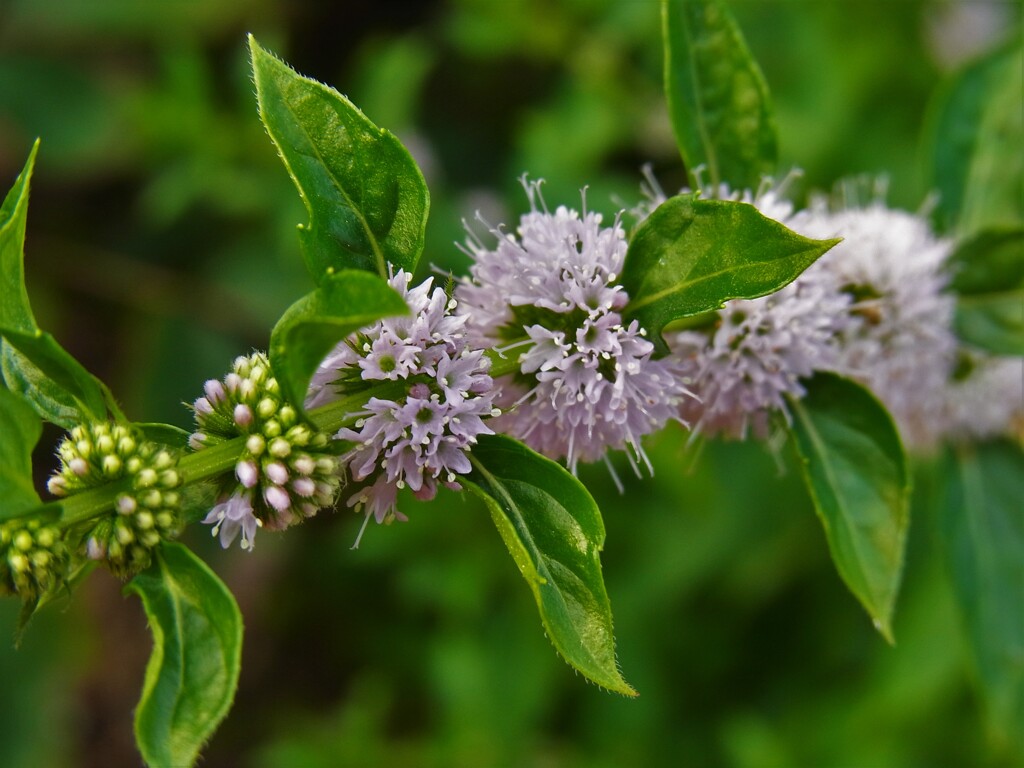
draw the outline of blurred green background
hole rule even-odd
[[[604,509],[608,535],[603,567],[616,618],[621,668],[642,696],[631,702],[591,687],[561,662],[543,635],[528,591],[480,505],[450,494],[429,505],[403,504],[411,522],[369,531],[359,551],[350,551],[359,520],[329,513],[284,536],[261,535],[254,554],[219,551],[201,529],[185,536],[235,590],[248,627],[236,706],[206,751],[203,765],[290,768],[349,766],[922,766],[1011,766],[1014,759],[986,729],[948,587],[931,538],[927,483],[920,484],[893,649],[885,644],[833,571],[818,522],[797,478],[757,445],[714,444],[694,456],[680,430],[669,430],[649,442],[657,477],[630,481],[620,497],[602,467],[581,473]],[[510,222],[526,207],[518,176],[545,177],[548,203],[576,205],[585,184],[589,207],[612,213],[637,201],[641,166],[649,161],[667,190],[684,183],[660,89],[661,51],[657,0],[470,0],[332,3],[277,0],[4,0],[0,5],[0,180],[9,187],[37,135],[43,142],[31,193],[26,270],[39,322],[115,390],[132,418],[189,425],[182,402],[194,400],[204,379],[222,375],[234,355],[266,345],[272,323],[310,284],[301,267],[294,229],[305,213],[257,118],[244,41],[248,31],[303,73],[334,85],[407,143],[426,173],[433,202],[424,266],[463,272],[461,221],[479,209],[488,220]],[[825,187],[847,174],[889,174],[891,203],[916,210],[929,190],[920,147],[930,97],[948,71],[1020,30],[1019,2],[737,0],[732,6],[776,100],[784,168],[802,166],[801,190]],[[69,604],[38,616],[19,651],[0,643],[0,766],[138,766],[130,725],[150,644],[141,609],[107,574],[97,574]],[[47,473],[57,433],[47,432],[37,456],[41,478]],[[0,602],[0,634],[12,633],[18,605]]]

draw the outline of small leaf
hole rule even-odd
[[[1021,222],[1020,209],[1024,202],[1021,192],[1021,159],[1019,147],[1023,139],[1019,106],[1021,102],[1020,46],[1014,45],[1000,48],[971,64],[955,76],[937,95],[930,112],[929,127],[933,184],[939,193],[936,216],[944,229],[958,228],[966,233],[1000,222],[1004,223]]]
[[[942,476],[945,480],[937,533],[953,584],[955,598],[966,627],[967,643],[991,720],[1003,738],[1024,750],[1024,573],[1024,459],[1020,447],[1006,441],[961,447],[946,454]]]
[[[357,268],[388,276],[388,264],[413,272],[423,249],[429,199],[424,177],[407,151],[392,134],[375,126],[358,108],[334,89],[299,75],[249,37],[260,115],[304,201],[311,222],[300,229],[300,239],[307,268],[318,283],[331,270]]]
[[[713,189],[725,181],[735,189],[757,189],[763,175],[774,174],[777,163],[777,136],[767,85],[731,14],[720,0],[662,0],[665,87],[671,121],[684,162],[691,174],[698,165],[706,166]]]
[[[174,425],[161,423],[136,423],[132,425],[139,429],[147,440],[176,449],[184,449],[188,444],[190,433]]]
[[[606,532],[596,503],[580,482],[560,465],[503,436],[483,436],[470,455],[474,471],[466,478],[469,489],[484,500],[508,549],[533,592],[547,634],[565,660],[592,681],[612,691],[632,696],[637,694],[621,677],[615,660],[611,610],[602,577],[599,556]]]
[[[4,381],[10,390],[18,394],[28,402],[44,420],[69,430],[81,422],[81,407],[72,396],[49,379],[23,355],[0,338],[0,368]]]
[[[318,288],[292,305],[279,320],[272,332],[269,354],[272,368],[286,400],[302,410],[310,380],[318,365],[337,343],[351,333],[383,317],[408,314],[409,309],[402,297],[376,275],[356,270],[345,270],[337,273],[326,275]]]
[[[776,221],[766,218],[752,205],[735,202],[699,199],[694,195],[680,195],[670,199],[657,208],[639,227],[628,248],[621,282],[630,296],[626,316],[637,319],[653,336],[652,340],[664,350],[659,331],[668,323],[677,319],[719,309],[729,299],[754,298],[774,292],[790,282],[839,240],[812,240],[794,233]]]
[[[41,421],[33,409],[18,396],[0,386],[0,521],[39,506],[41,502],[34,486],[32,471],[32,452],[40,438],[42,430]]]
[[[164,542],[149,568],[135,577],[125,588],[125,593],[134,593],[141,598],[154,639],[153,651],[147,666],[142,696],[135,714],[135,730],[137,745],[146,763],[155,768],[184,768],[194,764],[203,745],[212,735],[232,704],[239,676],[242,635],[242,620],[236,602],[226,587],[210,569],[183,545]]]
[[[952,288],[959,294],[954,325],[960,340],[997,354],[1010,355],[1024,355],[1024,228],[984,229],[958,246],[950,261],[953,272]]]
[[[30,307],[24,277],[24,248],[30,181],[39,144],[38,139],[33,146],[23,170],[6,196],[0,210],[0,326],[29,331],[36,328],[36,323]]]
[[[807,382],[807,393],[802,400],[791,399],[792,431],[803,474],[826,535],[832,558],[845,583],[863,604],[884,637],[892,643],[891,620],[901,577],[909,514],[910,483],[904,452],[892,419],[879,402],[862,386],[832,374],[819,373]]]
[[[8,384],[22,393],[37,407],[32,394],[39,392],[43,397],[43,402],[38,403],[37,412],[44,416],[52,413],[54,400],[63,413],[72,409],[77,415],[72,424],[88,419],[106,421],[108,408],[123,419],[119,409],[106,387],[61,347],[51,335],[37,329],[26,332],[0,327],[0,334],[6,342],[21,355],[4,356],[5,380],[8,380],[7,367],[16,368]],[[30,382],[36,385],[22,388],[17,385]],[[24,367],[24,361],[28,361],[35,370]]]

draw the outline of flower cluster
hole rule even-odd
[[[480,435],[494,434],[486,421],[500,413],[495,409],[489,360],[481,350],[468,347],[464,331],[466,317],[451,314],[458,304],[440,288],[432,289],[432,278],[410,289],[410,275],[400,270],[388,282],[408,303],[410,316],[387,318],[341,342],[314,373],[307,407],[316,407],[371,385],[391,383],[392,397],[372,396],[351,426],[342,428],[336,436],[355,445],[342,457],[356,486],[348,494],[347,505],[382,523],[405,518],[395,509],[397,491],[407,485],[419,499],[433,498],[438,482],[458,490],[458,476],[472,470],[468,454]]]
[[[57,527],[35,520],[25,521],[11,521],[0,524],[0,594],[17,594],[27,602],[31,602],[64,583],[68,564],[68,553],[60,531]]]
[[[112,572],[122,578],[127,578],[148,566],[154,549],[164,540],[176,537],[182,528],[180,486],[182,482],[175,455],[145,439],[133,428],[120,424],[93,423],[75,426],[58,446],[60,469],[48,480],[48,489],[56,496],[65,496],[121,479],[128,479],[128,485],[116,498],[113,512],[101,518],[87,535],[86,553],[92,559],[105,561]]]
[[[213,525],[213,535],[219,535],[222,546],[228,547],[241,531],[241,548],[252,550],[256,528],[283,529],[315,514],[319,509],[334,504],[340,485],[339,464],[330,436],[301,421],[295,407],[282,400],[278,383],[272,375],[268,359],[262,352],[235,359],[232,371],[222,380],[208,380],[204,386],[205,395],[192,404],[198,429],[190,436],[190,446],[197,451],[231,440],[244,438],[244,447],[232,475],[223,483],[218,502],[202,522]]]
[[[470,230],[466,250],[474,259],[469,278],[462,281],[455,292],[473,344],[526,350],[519,353],[520,370],[504,383],[498,403],[507,410],[496,426],[552,458],[565,458],[573,470],[579,460],[590,461],[605,457],[607,449],[631,448],[638,459],[647,462],[639,439],[675,418],[688,390],[670,361],[652,359],[654,348],[637,322],[624,323],[621,313],[629,298],[617,280],[623,265],[627,246],[625,232],[617,218],[611,227],[603,227],[601,214],[558,207],[553,214],[546,209],[537,182],[524,182],[532,210],[521,218],[516,237],[491,227],[497,244],[489,248]]]

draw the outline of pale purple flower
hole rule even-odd
[[[254,513],[250,494],[246,492],[236,492],[222,502],[215,505],[202,522],[213,525],[212,535],[219,536],[222,547],[226,549],[232,544],[240,531],[242,534],[241,545],[242,549],[252,550],[257,528],[262,527],[263,523]]]
[[[494,434],[486,422],[496,414],[489,360],[481,349],[470,349],[465,333],[466,317],[451,314],[457,303],[440,288],[432,289],[432,278],[411,289],[409,274],[399,270],[388,283],[404,297],[410,309],[410,316],[387,318],[345,340],[332,351],[314,374],[306,407],[320,406],[374,381],[404,382],[404,393],[393,399],[370,397],[356,422],[338,432],[336,437],[354,444],[342,459],[356,485],[348,493],[346,504],[383,523],[405,518],[396,508],[397,491],[407,485],[419,499],[433,498],[438,482],[458,490],[458,477],[472,470],[468,454],[480,435]]]
[[[539,182],[523,181],[532,210],[521,217],[516,237],[491,227],[496,243],[488,247],[470,229],[466,250],[474,258],[469,277],[461,282],[455,292],[473,344],[519,349],[520,373],[506,379],[497,402],[506,411],[497,421],[497,427],[551,458],[564,458],[574,471],[578,462],[605,458],[608,449],[633,449],[626,454],[637,471],[634,456],[650,466],[639,440],[674,418],[687,391],[670,360],[652,359],[654,348],[636,322],[625,324],[620,314],[629,297],[618,282],[628,245],[619,218],[606,228],[599,213],[575,211],[563,206],[550,213],[540,195]]]

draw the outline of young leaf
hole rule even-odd
[[[14,384],[20,381],[48,381],[50,386],[45,387],[43,393],[47,400],[53,398],[77,414],[76,423],[85,419],[106,420],[108,406],[116,415],[121,415],[116,403],[106,387],[61,347],[51,335],[37,329],[27,332],[0,327],[0,332],[5,342],[15,349],[19,354],[10,357],[10,362],[20,369],[14,377]],[[46,417],[50,409],[49,402],[44,402],[36,410]],[[22,392],[31,400],[33,392],[29,389]]]
[[[965,68],[937,94],[929,122],[932,183],[939,193],[936,214],[940,224],[947,229],[958,227],[964,232],[992,224],[992,219],[984,222],[986,205],[994,207],[997,219],[1007,219],[1002,210],[1019,210],[1024,201],[1021,191],[1020,144],[1024,140],[1020,122],[1021,50],[1019,44],[1001,47]],[[1010,214],[1009,221],[1021,221],[1021,217]]]
[[[909,514],[910,483],[904,452],[894,424],[882,405],[862,386],[832,374],[818,373],[808,382],[805,398],[791,400],[792,432],[800,459],[801,469],[825,532],[832,558],[844,582],[864,605],[879,631],[892,643],[891,620],[901,576]]]
[[[1024,750],[1024,625],[1024,506],[1024,459],[1020,447],[1005,441],[971,446],[960,446],[945,457],[942,476],[946,481],[936,530],[953,584],[955,597],[967,631],[967,638],[981,691],[997,731]]]
[[[13,347],[5,342],[0,335],[0,370],[4,382],[10,390],[20,396],[33,407],[44,420],[69,430],[82,421],[80,404],[69,394],[52,381]]]
[[[777,138],[767,85],[731,14],[720,0],[662,0],[665,87],[670,116],[679,148],[687,168],[691,173],[699,165],[706,166],[713,189],[724,181],[736,189],[757,189],[763,175],[773,174],[777,164]]]
[[[397,138],[373,124],[358,108],[334,89],[299,75],[249,37],[260,115],[306,205],[311,222],[300,228],[300,239],[307,268],[318,283],[332,269],[357,268],[388,276],[388,264],[413,272],[422,251],[429,204],[428,190],[419,168]]]
[[[161,423],[136,423],[132,425],[139,429],[147,440],[176,449],[183,449],[187,447],[190,433],[174,425]]]
[[[953,274],[952,287],[959,296],[954,324],[958,335],[964,341],[997,354],[1010,355],[1024,355],[1024,228],[1014,228],[983,230],[961,244],[950,259]]]
[[[560,465],[537,454],[514,440],[497,435],[482,437],[469,456],[474,468],[466,485],[485,502],[508,549],[533,592],[547,634],[563,658],[587,678],[612,691],[632,696],[637,694],[621,677],[615,660],[611,610],[603,582],[599,557],[606,533],[596,504],[582,484]]]
[[[269,353],[272,368],[285,398],[301,410],[310,380],[318,365],[337,343],[351,333],[383,317],[408,313],[408,307],[402,297],[376,275],[356,270],[344,270],[325,276],[317,289],[292,305],[279,320],[272,332]]]
[[[33,450],[41,435],[42,427],[40,419],[21,398],[0,386],[0,458],[0,521],[39,506],[41,502],[34,488],[31,457]]]
[[[239,675],[242,637],[242,620],[236,602],[226,587],[210,569],[184,546],[176,543],[164,543],[148,569],[135,577],[125,588],[125,592],[137,594],[141,598],[154,639],[153,651],[147,667],[142,696],[135,714],[135,731],[138,748],[147,764],[156,768],[183,768],[194,764],[201,748],[214,732],[232,704]]]
[[[640,225],[629,246],[622,275],[622,283],[630,297],[626,316],[637,319],[652,335],[652,340],[664,350],[660,332],[667,323],[677,319],[719,309],[727,299],[754,298],[776,291],[790,282],[839,240],[810,240],[765,217],[752,205],[736,202],[698,199],[695,195],[679,195],[664,202]]]
[[[39,145],[38,139],[34,144],[24,167],[0,207],[0,326],[21,330],[31,330],[37,327],[30,307],[24,277],[24,261],[23,257],[30,181]]]

